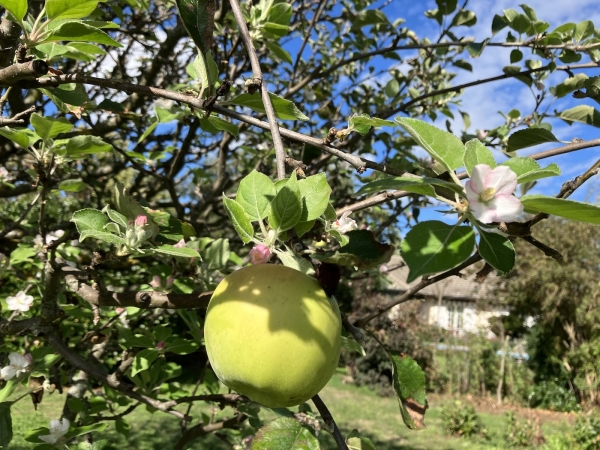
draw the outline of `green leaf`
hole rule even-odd
[[[388,126],[396,127],[398,125],[392,121],[376,118],[372,118],[367,114],[363,114],[359,115],[355,115],[350,118],[348,123],[350,128],[364,136],[369,132],[371,127],[375,127]]]
[[[82,42],[89,43],[98,43],[118,47],[122,47],[122,45],[113,39],[107,34],[98,28],[86,24],[82,22],[66,22],[55,29],[45,38],[43,42],[60,41]]]
[[[401,254],[409,269],[408,284],[420,276],[437,273],[454,268],[465,260],[471,255],[475,242],[475,235],[472,228],[468,226],[449,225],[439,221],[426,221],[418,224],[409,231],[401,244]]]
[[[131,367],[131,375],[132,377],[143,371],[148,370],[153,362],[158,358],[159,352],[155,349],[144,349],[135,354],[134,361]]]
[[[85,209],[74,212],[71,221],[74,222],[79,233],[88,230],[94,230],[100,232],[104,232],[105,226],[108,222],[108,219],[101,211],[93,209]]]
[[[166,254],[172,256],[187,258],[200,258],[200,254],[195,250],[187,247],[177,248],[172,245],[164,245],[151,249],[151,250],[156,253]]]
[[[66,155],[72,158],[78,158],[85,155],[109,152],[113,150],[113,146],[111,144],[104,142],[100,137],[94,136],[86,135],[84,136],[77,136],[69,139],[66,145]]]
[[[298,181],[298,185],[300,192],[302,204],[302,214],[299,221],[309,221],[319,218],[325,211],[329,203],[329,199],[331,192],[331,188],[328,183],[325,173],[320,173]]]
[[[12,403],[8,402],[0,403],[0,446],[4,449],[8,449],[11,441],[13,437],[12,422],[11,412],[10,410]]]
[[[516,255],[514,247],[512,243],[508,238],[496,233],[490,233],[480,230],[479,252],[483,259],[494,268],[503,274],[510,272],[514,266],[516,258]]]
[[[490,39],[488,38],[481,41],[483,42],[478,43],[472,42],[474,43],[469,43],[466,48],[472,58],[478,58],[482,53]]]
[[[120,245],[126,244],[124,238],[118,236],[112,233],[105,231],[100,231],[89,229],[80,232],[80,241],[82,242],[86,239],[90,237],[106,242],[113,244]]]
[[[300,120],[305,121],[310,119],[300,111],[293,102],[271,93],[269,93],[277,118],[281,120]],[[260,113],[265,113],[265,109],[263,104],[261,95],[257,94],[253,95],[247,93],[238,96],[228,102],[229,103],[249,108]]]
[[[239,130],[238,126],[221,118],[210,115],[207,120],[218,130],[225,131],[236,137],[239,135]]]
[[[428,177],[386,177],[366,184],[359,189],[353,196],[357,196],[374,193],[386,190],[403,190],[414,193],[435,197],[436,195],[434,188],[431,186],[437,186],[448,189],[459,194],[464,194],[463,188],[457,184],[434,178]]]
[[[312,275],[315,273],[314,269],[312,265],[308,260],[298,256],[289,249],[286,251],[278,252],[277,255],[283,264],[284,265],[299,271],[307,275]]]
[[[472,26],[476,24],[477,20],[476,15],[471,11],[465,10],[461,10],[453,17],[452,24],[454,26]]]
[[[37,251],[31,246],[26,245],[19,243],[17,248],[12,251],[10,258],[10,264],[13,266],[26,262],[34,263],[32,257],[37,256]]]
[[[436,0],[436,3],[441,14],[445,15],[449,15],[453,13],[455,10],[457,6],[457,0]]]
[[[112,209],[111,209],[108,205],[103,208],[102,212],[108,215],[109,219],[116,223],[124,229],[128,226],[128,221],[127,217],[126,217],[120,213]]]
[[[521,130],[514,133],[509,137],[507,151],[512,152],[524,148],[537,145],[548,142],[561,142],[550,131],[542,128],[529,128]]]
[[[554,93],[557,98],[561,98],[574,91],[580,89],[584,86],[584,82],[588,79],[588,74],[580,73],[568,78],[562,83],[556,85],[554,89]]]
[[[469,176],[471,176],[474,166],[480,164],[485,164],[492,168],[492,169],[496,167],[496,163],[491,151],[477,139],[469,140],[465,145],[466,149],[464,157],[464,162],[465,168]]]
[[[312,229],[315,223],[315,220],[312,220],[308,221],[299,221],[294,227],[294,229],[298,238],[302,237],[303,235]]]
[[[278,234],[289,229],[293,228],[300,219],[302,215],[302,205],[300,191],[296,177],[296,172],[294,171],[286,183],[276,195],[271,203],[268,218],[269,224]]]
[[[568,122],[568,123],[577,122],[588,124],[596,127],[600,127],[600,112],[591,106],[587,105],[580,105],[575,107],[561,112],[560,114],[560,118]]]
[[[411,429],[418,429],[426,427],[423,420],[425,412],[428,407],[426,396],[426,382],[424,373],[420,366],[411,358],[407,356],[398,357],[388,352],[389,357],[392,361],[392,368],[393,386],[398,398],[401,414],[405,425]]]
[[[28,4],[27,0],[0,0],[0,5],[10,12],[20,23],[25,16],[28,8]]]
[[[341,347],[351,352],[355,352],[359,354],[364,357],[366,353],[364,349],[351,335],[347,334],[341,336]]]
[[[229,258],[230,252],[228,239],[219,238],[212,242],[210,246],[205,250],[204,255],[204,259],[207,263],[208,269],[219,269],[225,267]]]
[[[236,196],[236,200],[244,209],[251,221],[256,221],[265,217],[269,214],[270,205],[276,194],[275,186],[269,177],[255,170],[248,174],[240,183]]]
[[[414,140],[436,160],[445,166],[447,170],[453,170],[462,166],[465,149],[460,139],[452,134],[437,128],[421,120],[408,118],[396,117],[395,119]]]
[[[320,450],[319,443],[312,431],[293,418],[285,417],[279,417],[258,430],[253,440],[252,445],[252,450]]]
[[[195,352],[199,347],[199,343],[180,338],[172,338],[165,344],[165,352],[171,352],[180,355],[184,355],[189,354]]]
[[[596,224],[600,224],[600,207],[595,205],[580,202],[541,195],[530,195],[520,198],[526,212],[534,214],[541,212],[573,220]]]
[[[15,129],[11,128],[4,126],[6,127],[0,128],[0,135],[14,142],[20,146],[27,149],[29,145],[34,144],[40,138],[34,139],[34,132],[30,130],[26,129]]]
[[[400,86],[397,80],[395,79],[391,79],[386,85],[384,89],[386,96],[390,98],[394,98],[398,93],[400,88]],[[395,122],[394,125],[396,125]]]
[[[214,18],[215,10],[215,4],[214,0],[176,0],[177,8],[183,24],[189,35],[204,55],[211,49],[213,41]]]
[[[358,430],[353,429],[346,439],[346,443],[348,447],[348,450],[376,450],[376,449],[373,443],[370,439],[359,434]]]
[[[84,190],[89,187],[89,186],[80,179],[69,179],[62,181],[59,185],[59,189],[66,192],[80,192]]]
[[[362,270],[369,270],[377,267],[389,261],[395,250],[393,245],[382,243],[376,240],[373,232],[368,230],[355,230],[340,236],[339,232],[331,229],[330,234],[335,237],[338,241],[342,241],[344,236],[349,241],[339,249],[334,252],[321,252],[311,255],[314,259],[346,266],[355,266]],[[334,236],[337,232],[338,236]]]
[[[254,236],[254,230],[249,217],[242,206],[238,202],[223,195],[223,202],[229,217],[236,231],[244,243],[250,242]]]
[[[60,118],[56,119],[47,117],[43,117],[36,113],[32,113],[30,120],[35,131],[43,141],[54,138],[59,134],[68,132],[72,130],[73,125],[67,118]]]
[[[545,168],[541,168],[537,162],[531,158],[525,157],[516,157],[508,160],[500,165],[508,166],[517,176],[517,183],[519,184],[533,181],[537,179],[560,175],[561,173],[559,166],[555,163],[550,164]]]
[[[289,52],[282,47],[278,43],[266,41],[265,44],[266,46],[272,54],[270,57],[272,58],[274,56],[281,60],[290,64],[292,64],[293,60]]]
[[[45,5],[45,9],[49,20],[50,19],[77,19],[85,17],[91,14],[96,8],[99,0],[46,0]]]
[[[594,23],[588,19],[577,24],[574,31],[573,36],[573,40],[576,44],[590,36],[594,33]]]
[[[517,49],[515,49],[511,51],[510,58],[510,63],[512,64],[521,61],[523,57],[523,53],[519,50]]]

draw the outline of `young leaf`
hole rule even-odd
[[[221,118],[210,115],[207,119],[217,130],[225,131],[236,137],[239,135],[239,130],[238,126]]]
[[[344,235],[335,230],[330,230],[330,235],[342,243],[342,247],[338,250],[334,252],[322,252],[313,254],[312,257],[319,260],[345,266],[355,266],[362,270],[369,270],[388,262],[393,254],[395,249],[393,245],[381,243],[376,240],[372,231],[366,230],[354,230],[349,232]]]
[[[508,142],[507,151],[512,152],[524,148],[537,145],[548,142],[560,142],[553,134],[552,132],[542,128],[529,128],[521,130],[514,133],[509,137]]]
[[[364,357],[366,353],[364,349],[352,336],[348,334],[346,335],[342,334],[341,339],[341,347],[349,351],[357,353]]]
[[[496,167],[496,163],[491,151],[486,147],[477,139],[469,140],[465,145],[466,149],[464,157],[464,162],[465,168],[469,176],[471,176],[474,166],[480,164],[485,164],[491,167],[492,169]]]
[[[425,177],[386,177],[366,184],[359,189],[353,196],[358,196],[388,190],[403,190],[428,196],[435,197],[436,193],[432,185],[449,189],[456,193],[464,195],[463,187],[456,184],[435,178]]]
[[[310,119],[298,109],[294,103],[279,96],[271,93],[269,93],[277,118],[284,120],[300,120],[305,121]],[[265,109],[260,95],[253,95],[246,93],[247,94],[242,94],[229,101],[229,103],[236,105],[247,107],[259,113],[265,113]]]
[[[204,255],[204,259],[207,263],[208,269],[219,269],[225,267],[229,259],[230,251],[229,243],[228,239],[219,238],[212,242],[210,246],[205,250]]]
[[[318,440],[310,429],[305,427],[295,419],[288,417],[279,417],[261,428],[256,434],[251,445],[253,450],[319,450],[320,448]]]
[[[80,179],[68,179],[63,181],[59,185],[59,189],[66,192],[80,192],[84,190],[89,187],[89,186]]]
[[[100,232],[104,232],[104,226],[108,223],[108,219],[101,211],[93,209],[85,209],[74,212],[71,221],[74,222],[79,233],[88,230],[94,230]]]
[[[171,256],[187,258],[200,258],[200,254],[196,250],[186,247],[177,248],[172,245],[163,245],[156,248],[150,249],[156,253],[166,254]]]
[[[452,134],[434,127],[434,126],[420,120],[400,117],[394,118],[414,140],[436,160],[445,166],[447,170],[453,170],[462,166],[465,149],[460,139]]]
[[[313,267],[311,263],[307,260],[294,254],[289,248],[287,251],[278,252],[277,255],[283,264],[284,265],[299,271],[307,275],[313,275],[315,272]]]
[[[30,121],[35,131],[43,141],[54,138],[59,134],[68,132],[72,130],[73,125],[67,118],[60,118],[56,119],[48,117],[43,117],[36,113],[31,115]]]
[[[426,221],[418,224],[409,231],[401,244],[401,254],[409,269],[408,284],[420,276],[437,273],[456,267],[470,256],[475,244],[475,235],[472,228],[468,226],[452,226],[439,221]]]
[[[96,8],[99,0],[46,0],[45,4],[45,8],[48,18],[53,20],[58,19],[77,19],[85,17],[91,14]]]
[[[302,212],[302,206],[300,192],[296,176],[296,172],[293,172],[291,177],[276,195],[272,201],[270,206],[270,210],[268,216],[269,225],[279,233],[287,230],[293,228],[300,219]]]
[[[301,237],[306,233],[312,229],[315,223],[315,220],[311,220],[309,221],[299,221],[294,227],[297,237]]]
[[[349,450],[376,450],[376,449],[372,441],[368,438],[364,436],[360,436],[358,430],[353,429],[346,439],[346,443]]]
[[[329,203],[329,199],[331,192],[331,188],[328,183],[325,173],[320,173],[298,181],[299,188],[303,206],[300,221],[308,221],[316,219],[324,213]]]
[[[418,364],[411,358],[407,356],[398,357],[387,352],[392,361],[392,368],[393,386],[398,398],[401,414],[405,425],[411,429],[425,428],[424,419],[425,412],[428,407],[426,396],[426,384],[424,372]]]
[[[124,238],[118,236],[112,233],[104,231],[99,231],[91,229],[88,229],[80,232],[80,236],[79,240],[82,242],[89,237],[90,237],[106,242],[117,245],[124,245],[125,243]]]
[[[0,5],[10,12],[20,23],[26,15],[28,7],[28,3],[27,0],[0,0]]]
[[[511,241],[507,238],[499,234],[480,231],[479,252],[483,259],[487,262],[494,268],[503,274],[510,272],[514,266],[516,258],[516,255],[514,247]]]
[[[591,204],[541,195],[529,195],[521,198],[524,207],[526,212],[534,214],[542,212],[573,220],[596,224],[600,224],[600,207]]]
[[[270,56],[273,60],[273,55],[279,59],[292,65],[293,60],[289,52],[282,47],[278,43],[272,42],[268,42],[268,40],[265,44],[272,54]]]
[[[236,231],[244,243],[250,242],[254,236],[254,230],[251,222],[243,207],[239,203],[232,199],[230,199],[223,195],[223,202],[229,217]]]
[[[215,4],[214,0],[176,0],[177,8],[183,24],[189,35],[204,55],[211,49],[213,40],[214,19],[215,9]]]
[[[159,352],[155,349],[143,349],[138,352],[134,357],[134,361],[131,367],[131,376],[134,376],[141,372],[149,369],[151,365],[159,356]]]
[[[243,178],[239,186],[236,196],[236,200],[242,207],[248,215],[251,221],[256,221],[267,216],[269,212],[270,205],[276,194],[275,184],[267,176],[255,170],[253,170],[250,174]]]
[[[600,112],[591,106],[587,105],[580,105],[561,112],[560,114],[560,118],[568,122],[568,123],[577,122],[588,124],[596,127],[600,127]]]
[[[0,135],[14,142],[20,146],[27,149],[29,145],[35,143],[32,138],[33,132],[27,129],[16,129],[10,128],[5,126],[5,127],[0,128]]]
[[[533,181],[537,179],[560,175],[561,173],[559,166],[555,163],[550,164],[545,168],[541,168],[537,162],[531,158],[523,157],[516,157],[508,160],[501,164],[510,167],[517,176],[517,181],[519,184]]]
[[[55,29],[45,38],[43,42],[62,41],[93,43],[103,44],[118,47],[122,47],[121,44],[113,39],[107,34],[98,28],[92,26],[81,22],[67,22],[62,24]]]

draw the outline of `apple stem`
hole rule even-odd
[[[329,410],[318,394],[311,398],[313,402],[320,414],[325,423],[327,428],[333,435],[338,447],[338,450],[349,450],[347,445]]]

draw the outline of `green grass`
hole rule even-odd
[[[503,414],[479,414],[491,437],[487,442],[479,439],[470,440],[445,436],[441,416],[442,402],[432,404],[426,415],[426,430],[412,431],[403,426],[396,398],[382,398],[367,388],[341,384],[341,376],[335,376],[322,392],[321,397],[329,408],[345,436],[355,427],[364,435],[372,439],[377,450],[392,450],[401,449],[412,450],[503,449],[505,420]],[[131,429],[128,439],[115,431],[113,422],[109,422],[108,428],[103,433],[94,433],[95,440],[108,439],[117,448],[128,448],[143,450],[170,450],[181,434],[177,418],[158,412],[152,414],[140,406],[128,419]],[[24,441],[23,436],[28,430],[47,425],[51,419],[60,417],[65,396],[56,393],[45,396],[42,403],[35,412],[27,397],[13,406],[13,421],[14,437],[10,450],[23,450],[32,448],[33,444]],[[188,448],[195,450],[223,450],[232,448],[217,437],[209,436],[191,444]],[[552,422],[543,424],[542,429],[546,436],[566,430],[567,424]],[[336,448],[332,437],[323,430],[319,436],[322,448],[327,450]],[[192,412],[212,413],[211,407],[202,403],[194,406]],[[275,417],[273,412],[266,410],[260,415],[267,421]],[[231,415],[231,409],[227,408],[223,412],[217,409],[216,417]]]

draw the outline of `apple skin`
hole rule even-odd
[[[267,407],[273,408],[299,405],[317,394],[327,383],[337,368],[340,354],[341,337],[341,321],[339,309],[335,301],[329,299],[316,280],[294,269],[279,265],[263,264],[250,266],[237,270],[225,278],[215,290],[208,307],[204,331],[206,348],[211,365],[217,376],[228,387]]]

